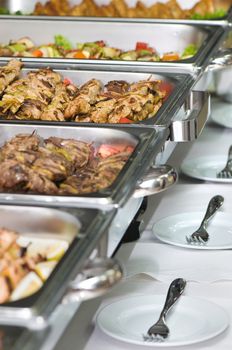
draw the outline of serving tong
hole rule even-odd
[[[149,328],[146,335],[143,335],[143,339],[146,341],[153,342],[161,342],[165,340],[168,336],[170,332],[170,331],[166,323],[166,317],[168,313],[171,308],[176,302],[182,294],[184,291],[186,285],[186,281],[185,280],[181,278],[176,278],[178,279],[173,280],[169,287],[164,305],[164,306],[160,314],[158,321]]]
[[[185,237],[188,244],[199,245],[204,245],[208,242],[209,238],[209,235],[206,229],[209,221],[210,221],[213,216],[218,210],[222,205],[224,203],[224,199],[225,198],[220,195],[215,195],[217,196],[212,197],[209,203],[204,217],[198,229],[193,233],[189,236]]]
[[[217,178],[224,178],[222,179],[232,178],[232,144],[229,149],[228,154],[227,162],[225,166],[221,171],[216,174]]]

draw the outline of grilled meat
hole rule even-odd
[[[65,120],[64,115],[64,111],[71,99],[72,95],[74,95],[76,90],[74,85],[72,89],[65,86],[65,85],[61,83],[56,86],[55,94],[50,104],[44,108],[42,114],[40,115],[40,119],[43,120],[63,121]]]
[[[67,179],[60,187],[61,193],[68,194],[72,194],[89,193],[98,191],[106,188],[111,185],[118,175],[124,165],[130,156],[130,151],[122,153],[116,154],[101,160],[94,166],[90,166],[84,169],[76,171],[76,174],[69,177]]]
[[[50,138],[46,140],[46,147],[53,152],[63,155],[67,160],[72,162],[74,169],[77,169],[86,166],[92,156],[93,152],[91,145],[86,143],[86,142],[79,141],[72,139],[63,139],[56,137],[50,137]]]
[[[52,99],[54,95],[56,86],[61,80],[60,75],[56,73],[49,69],[42,69],[36,72],[32,72],[28,73],[26,77],[15,82],[8,86],[2,99],[0,102],[0,111],[4,114],[11,110],[12,113],[16,113],[22,107],[24,102],[29,100],[31,101],[36,100],[40,101],[43,105],[48,105]],[[25,112],[25,106],[24,109]]]
[[[19,76],[21,68],[22,68],[22,64],[20,61],[16,60],[12,60],[5,66],[0,68],[0,94],[2,94],[8,85],[12,82]]]
[[[72,162],[66,158],[63,154],[59,153],[54,150],[50,150],[46,148],[45,148],[40,147],[38,157],[34,162],[32,168],[36,173],[41,175],[52,181],[61,181],[66,178],[72,173]]]
[[[92,79],[81,87],[78,96],[71,101],[65,111],[65,118],[68,119],[72,118],[77,115],[81,114],[87,114],[89,113],[91,109],[91,105],[92,105],[96,102],[97,98],[101,91],[101,84],[98,80],[94,79]]]
[[[92,167],[86,167],[86,168],[78,170],[75,175],[73,175],[69,177],[61,184],[60,189],[60,193],[63,194],[76,194],[87,193],[96,192],[98,189],[98,185],[96,181],[95,180],[96,172],[96,168]]]
[[[41,143],[42,142],[40,137],[34,132],[34,133],[27,135],[29,134],[19,134],[14,137],[9,141],[4,144],[5,145],[1,147],[0,152],[0,159],[1,157],[8,158],[14,158],[15,151],[20,152],[30,152],[37,151]]]
[[[49,69],[41,69],[41,70],[30,72],[23,78],[15,81],[8,85],[0,103],[0,115],[6,119],[39,120],[61,121],[72,120],[79,122],[110,123],[120,123],[122,117],[137,122],[154,116],[162,104],[165,97],[165,93],[161,91],[159,80],[145,80],[130,84],[122,80],[118,80],[109,81],[104,87],[99,80],[94,79],[90,80],[79,88],[74,85],[67,79],[62,80],[59,74]]]
[[[48,179],[47,177],[40,174],[36,172],[33,169],[29,171],[28,176],[28,180],[25,186],[24,185],[24,190],[28,192],[43,194],[56,194],[58,193],[58,189],[55,183]]]
[[[5,191],[18,191],[18,190],[23,188],[23,186],[27,183],[28,179],[28,170],[25,166],[25,165],[21,164],[16,160],[11,159],[7,159],[0,162],[1,169],[0,184],[0,191],[4,192]]]
[[[94,122],[95,123],[109,123],[108,118],[110,114],[114,109],[116,104],[116,100],[114,98],[104,101],[102,101],[96,104],[94,110],[89,114],[90,118],[90,120]],[[79,121],[77,116],[76,121]]]
[[[128,145],[101,145],[97,153],[91,144],[73,139],[66,139],[55,137],[51,137],[47,139],[43,139],[34,132],[30,135],[19,134],[6,143],[0,150],[0,165],[1,169],[0,186],[0,191],[11,192],[49,194],[78,194],[91,192],[95,192],[109,185],[113,182],[134,148]],[[18,254],[17,250],[13,249],[12,254]]]
[[[122,94],[128,92],[130,88],[130,84],[125,81],[119,80],[116,80],[108,82],[105,86],[107,90],[107,91],[112,92],[119,93],[117,94]]]

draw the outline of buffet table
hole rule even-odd
[[[178,213],[197,211],[201,207],[205,208],[210,198],[217,194],[224,196],[225,200],[222,212],[232,213],[232,190],[229,184],[219,184],[195,181],[185,176],[181,176],[179,184],[166,193],[160,194],[149,199],[149,205],[144,220],[149,220],[142,233],[139,241],[122,246],[117,256],[124,264],[128,275],[121,284],[114,289],[103,302],[103,306],[120,299],[137,295],[160,294],[166,294],[169,284],[174,278],[183,277],[189,280],[185,295],[212,301],[225,309],[231,321],[232,318],[232,306],[231,302],[232,280],[230,269],[232,261],[232,250],[202,251],[171,246],[158,241],[152,233],[152,226],[161,218]],[[216,125],[210,120],[198,141],[191,145],[179,145],[183,150],[176,153],[171,159],[177,165],[183,162],[183,158],[188,159],[201,155],[226,154],[231,142],[231,130]],[[106,335],[96,326],[92,335],[84,350],[123,349],[121,350],[144,349],[147,346],[140,346],[116,340]],[[191,349],[229,349],[231,345],[232,331],[230,326],[224,333],[210,340],[198,344],[180,347],[184,350]],[[155,271],[157,267],[154,260],[159,259],[161,271],[164,260],[171,260],[173,256],[175,268],[171,269],[171,264],[166,263],[163,272],[159,271],[157,278]],[[74,334],[69,333],[69,343],[70,349],[79,349],[75,344],[76,340]],[[212,104],[212,113],[220,113],[217,105],[223,103],[215,99]],[[228,110],[232,112],[232,105],[226,103],[222,105]],[[194,269],[191,271],[191,258],[194,263]],[[154,263],[154,270],[152,274],[152,263]],[[161,254],[155,254],[161,249]],[[201,262],[200,255],[204,256]]]

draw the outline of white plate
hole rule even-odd
[[[211,118],[215,123],[228,128],[232,128],[232,104],[226,103],[222,101],[215,101],[212,106],[212,109]]]
[[[214,218],[210,221],[208,225],[207,232],[209,233],[210,237],[206,245],[193,245],[187,244],[185,237],[191,235],[199,226],[204,216],[205,212],[191,212],[187,213],[182,213],[167,217],[162,219],[156,223],[153,227],[153,233],[155,237],[164,242],[170,244],[182,247],[193,249],[227,249],[232,248],[232,225],[231,214],[220,212],[217,213]]]
[[[227,314],[222,308],[215,304],[206,300],[193,298],[182,296],[167,317],[167,323],[170,330],[170,335],[163,343],[147,342],[143,340],[143,335],[145,335],[148,329],[154,322],[158,318],[164,303],[166,295],[146,295],[142,296],[127,298],[117,301],[103,308],[99,313],[97,317],[97,323],[101,330],[108,335],[119,340],[134,344],[152,347],[164,347],[179,346],[197,343],[207,340],[216,336],[223,332],[229,326],[229,320]]]
[[[227,160],[227,154],[219,156],[212,156],[196,157],[196,158],[184,161],[184,162],[181,167],[182,172],[190,177],[202,180],[209,181],[224,183],[232,183],[232,178],[227,179],[219,178],[216,177],[216,174],[224,168],[226,164]]]

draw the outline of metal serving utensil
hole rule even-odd
[[[168,337],[168,336],[170,332],[165,320],[166,320],[166,316],[169,311],[179,298],[183,292],[185,288],[186,284],[185,280],[181,278],[176,278],[178,279],[173,280],[168,290],[164,306],[160,314],[158,321],[148,329],[147,334],[143,336],[144,340],[147,341],[161,342]]]
[[[229,149],[228,154],[227,162],[224,168],[218,173],[216,174],[217,178],[232,178],[232,144]]]
[[[209,203],[207,208],[206,213],[199,227],[194,233],[189,236],[186,236],[186,240],[188,244],[203,245],[205,245],[209,239],[209,235],[206,229],[208,223],[213,216],[222,205],[224,203],[224,199],[225,198],[220,195],[215,195],[217,196],[212,197]]]

